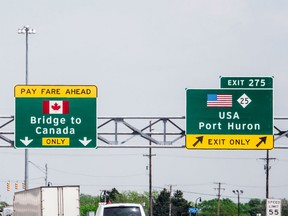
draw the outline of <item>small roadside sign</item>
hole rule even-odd
[[[269,216],[281,216],[281,200],[279,199],[267,199],[266,202],[266,215]]]
[[[190,207],[192,208],[188,208],[188,213],[193,214],[197,214],[198,212],[198,208]]]

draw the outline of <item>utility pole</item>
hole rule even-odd
[[[218,186],[219,187],[215,188],[218,192],[218,196],[217,194],[218,199],[217,214],[217,216],[220,216],[220,202],[221,194],[221,190],[226,190],[223,188],[221,188],[221,184],[223,183],[217,182],[219,183],[214,183],[218,185]]]
[[[169,203],[169,216],[173,215],[172,214],[172,185],[170,185],[170,190]]]
[[[169,187],[169,216],[172,216],[172,191],[173,191],[172,187],[177,185],[168,185]]]
[[[46,162],[45,167],[45,186],[48,186],[48,166]]]
[[[269,150],[267,150],[266,153],[266,158],[259,158],[262,160],[266,161],[266,165],[264,165],[264,170],[266,170],[266,199],[270,198],[269,197],[269,171],[271,167],[270,164],[270,160],[276,160],[276,158],[270,158],[269,155]]]
[[[152,154],[152,148],[150,147],[149,150],[149,154],[143,155],[144,156],[148,156],[149,160],[149,216],[153,216],[153,204],[152,187],[152,156],[156,156],[156,154]],[[151,125],[151,120],[150,123],[149,128],[150,136],[152,136],[151,134],[152,130]],[[149,146],[152,144],[150,140],[149,142]]]

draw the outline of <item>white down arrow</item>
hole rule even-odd
[[[28,140],[30,139],[27,137],[26,136],[24,140],[22,139],[19,140],[26,146],[27,146],[34,140],[32,139]]]
[[[84,137],[83,140],[79,139],[80,142],[85,146],[87,146],[91,141],[91,139],[87,140],[87,137]]]

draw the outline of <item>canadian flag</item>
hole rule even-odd
[[[68,114],[69,112],[69,101],[61,100],[44,100],[43,103],[43,114]]]

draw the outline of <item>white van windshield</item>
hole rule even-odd
[[[139,207],[123,206],[116,206],[118,207],[113,207],[105,208],[104,211],[104,216],[141,216],[140,208]]]

